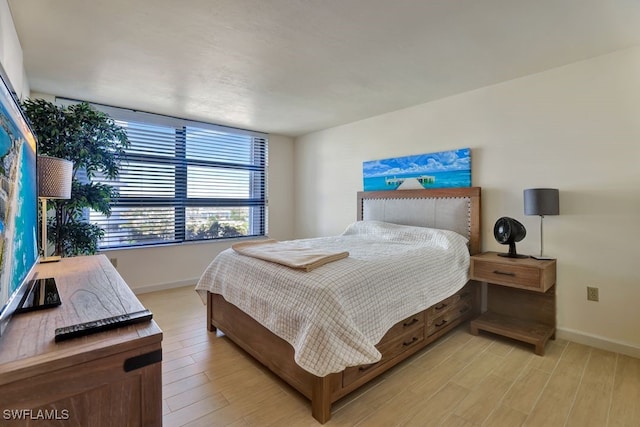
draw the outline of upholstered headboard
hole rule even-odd
[[[469,249],[471,254],[480,253],[480,199],[481,191],[480,187],[468,187],[464,188],[452,188],[425,190],[403,190],[362,192],[358,192],[358,220],[376,220],[399,224],[428,227],[455,231],[469,239]]]

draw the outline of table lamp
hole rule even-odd
[[[559,189],[543,188],[524,189],[524,211],[525,215],[540,215],[540,256],[531,256],[534,258],[543,260],[554,259],[554,258],[545,256],[543,250],[543,220],[545,215],[559,215]]]
[[[73,163],[68,160],[47,156],[38,156],[37,162],[38,176],[38,196],[41,202],[42,210],[42,248],[43,254],[40,263],[59,261],[61,256],[48,256],[47,223],[47,199],[69,199],[71,196]]]

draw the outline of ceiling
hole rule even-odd
[[[412,106],[640,44],[640,0],[196,0],[8,0],[23,52],[26,73],[32,91],[283,135],[296,136]]]

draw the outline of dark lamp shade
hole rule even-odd
[[[73,163],[68,160],[47,156],[38,156],[37,168],[38,170],[38,196],[42,198],[53,199],[69,199],[71,195],[72,179]]]
[[[538,215],[542,216],[549,215],[559,215],[559,189],[541,188],[535,188],[533,189],[528,189],[524,190],[524,211],[525,215]]]

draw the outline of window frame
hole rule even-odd
[[[172,244],[180,244],[204,241],[212,242],[221,240],[263,236],[267,236],[268,190],[267,186],[268,158],[268,134],[192,120],[90,103],[94,108],[107,114],[116,122],[136,122],[152,126],[173,127],[175,132],[173,156],[136,153],[127,153],[120,168],[126,170],[128,162],[153,165],[169,165],[174,167],[173,180],[174,197],[140,197],[122,196],[111,202],[112,209],[159,208],[174,208],[173,225],[173,239],[169,240],[156,239],[148,242],[140,241],[131,244],[109,243],[108,231],[105,239],[99,240],[99,250],[108,250],[147,247]],[[200,208],[224,208],[245,207],[249,208],[247,234],[239,236],[223,236],[193,239],[187,237],[187,209]],[[188,197],[188,170],[189,165],[209,169],[219,168],[250,172],[248,188],[249,198],[212,197]],[[251,138],[250,147],[250,163],[243,163],[197,158],[189,158],[187,154],[187,134],[188,130],[200,130],[218,132]],[[81,102],[57,97],[56,101],[62,105],[68,105]],[[105,218],[97,222],[105,231],[110,218]],[[95,178],[94,181],[114,184],[112,181]],[[91,211],[86,216],[90,222],[96,223],[91,217]],[[119,240],[116,236],[111,239]]]

